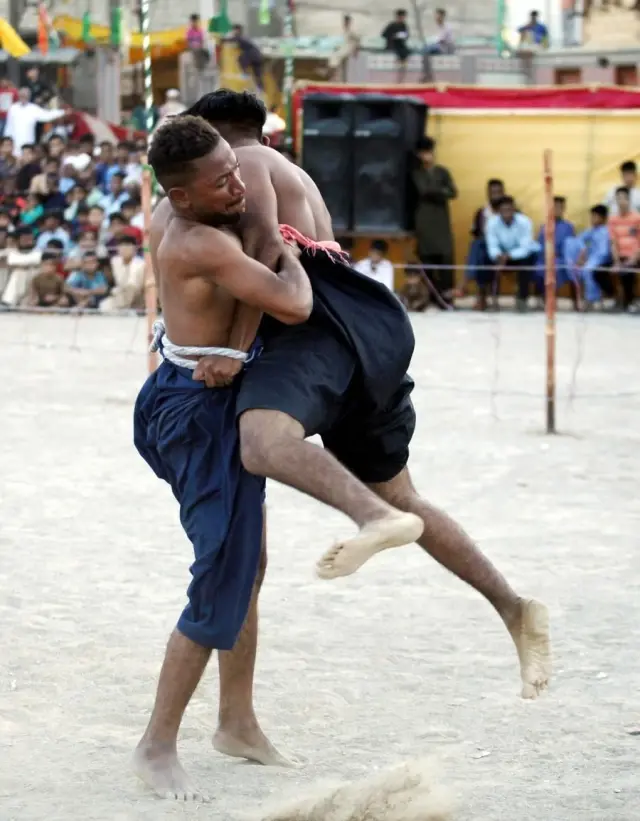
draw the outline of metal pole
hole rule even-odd
[[[143,246],[145,269],[145,302],[147,321],[147,328],[148,344],[151,344],[153,333],[152,329],[157,315],[157,291],[149,245],[149,238],[152,214],[152,192],[153,184],[152,173],[145,156],[143,160],[143,171],[141,191],[141,201],[144,219]],[[145,122],[147,137],[147,145],[149,145],[153,128],[153,99],[152,76],[151,43],[149,28],[149,10],[150,0],[141,0],[140,13],[141,30],[143,42],[144,88]],[[151,374],[157,368],[157,356],[153,353],[148,353],[148,369]]]
[[[545,302],[546,320],[545,324],[546,344],[546,430],[547,434],[556,434],[555,404],[556,388],[555,356],[556,352],[556,276],[555,253],[555,223],[553,185],[552,151],[548,149],[544,152],[543,163],[545,200]]]

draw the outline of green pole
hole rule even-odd
[[[294,55],[295,49],[294,26],[294,0],[287,0],[286,11],[284,19],[285,59],[283,86],[283,91],[285,100],[286,122],[286,129],[285,144],[288,149],[291,149],[293,141],[293,112],[292,105],[294,74]]]
[[[496,8],[497,14],[497,29],[496,46],[498,54],[502,56],[510,50],[510,47],[505,37],[507,21],[507,7],[506,0],[497,0]]]

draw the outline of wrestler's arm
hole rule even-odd
[[[188,247],[188,258],[185,263],[195,268],[200,275],[222,287],[238,300],[261,310],[286,324],[295,324],[306,321],[311,313],[313,299],[311,287],[307,275],[295,256],[290,251],[284,250],[279,261],[281,268],[276,274],[260,262],[247,256],[232,237],[221,231],[202,225],[191,231]]]

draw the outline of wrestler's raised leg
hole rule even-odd
[[[533,600],[524,600],[517,595],[502,575],[482,553],[467,534],[449,516],[420,497],[413,486],[408,469],[404,468],[395,478],[388,482],[371,485],[372,489],[386,501],[399,509],[412,512],[421,517],[424,523],[424,531],[417,543],[440,564],[480,593],[492,604],[503,620],[516,646],[520,662],[523,698],[535,698],[547,687],[551,672],[551,662],[548,612],[546,606]]]
[[[185,801],[207,801],[208,797],[194,787],[179,761],[177,754],[177,736],[184,712],[201,678],[211,654],[211,650],[193,642],[176,629],[170,637],[158,684],[155,704],[149,724],[133,755],[133,770],[140,778],[161,797]]]
[[[244,758],[265,765],[290,767],[296,764],[284,756],[272,745],[261,729],[254,711],[253,700],[253,688],[258,636],[258,597],[267,566],[266,539],[266,508],[263,508],[263,538],[261,562],[248,614],[239,637],[232,651],[218,651],[220,687],[218,727],[212,739],[213,746],[220,753],[234,757]]]
[[[272,410],[248,410],[240,418],[241,455],[244,466],[249,472],[273,479],[300,490],[349,516],[361,529],[354,538],[340,541],[333,550],[341,558],[330,578],[352,573],[380,550],[412,543],[419,537],[423,528],[422,520],[413,513],[397,510],[357,479],[329,451],[304,440],[305,431],[298,421],[284,413]]]

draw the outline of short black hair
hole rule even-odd
[[[403,8],[399,8],[395,10],[395,16],[406,16],[407,14],[407,10]]]
[[[155,132],[148,155],[148,161],[152,168],[160,185],[167,191],[171,188],[188,182],[194,170],[192,163],[206,156],[216,149],[221,139],[220,134],[201,117],[184,114],[170,119]]]
[[[116,177],[121,179],[124,180],[127,174],[121,171],[117,170],[112,173],[110,179],[116,178]]]
[[[121,208],[132,207],[137,208],[141,206],[141,201],[140,197],[135,196],[131,196],[121,204]]]
[[[35,150],[35,144],[31,143],[26,143],[21,146],[22,150],[26,149]]]
[[[625,186],[621,186],[617,188],[616,189],[615,193],[616,195],[620,194],[624,194],[628,197],[630,197],[630,189]]]
[[[261,138],[267,115],[266,105],[254,94],[248,91],[238,92],[227,89],[219,89],[204,95],[181,116],[189,115],[202,118],[208,123],[214,126],[228,125],[237,130]]]
[[[436,8],[435,11],[435,13],[440,15],[444,17],[446,17],[446,10],[443,8]]]
[[[110,226],[115,221],[119,221],[127,225],[127,220],[121,212],[115,212],[109,216],[109,222]]]
[[[436,141],[432,138],[428,136],[423,136],[417,141],[416,150],[417,152],[424,151],[433,151],[436,145]]]
[[[388,244],[386,240],[382,239],[376,239],[371,242],[370,250],[374,250],[378,251],[383,254],[386,254],[388,251]]]
[[[502,207],[504,205],[511,205],[515,207],[515,201],[513,197],[508,195],[504,195],[506,196],[501,197],[497,204],[498,208]]]
[[[606,220],[608,216],[608,208],[604,205],[600,204],[591,208],[591,213],[599,216]]]
[[[46,244],[46,248],[50,248],[55,249],[60,252],[64,251],[64,244],[61,240],[56,238],[51,238]]]
[[[349,14],[344,14],[343,17],[343,24],[350,24],[352,21],[352,16]]]
[[[46,261],[56,262],[56,264],[59,259],[59,254],[52,251],[44,251],[41,256],[41,262],[48,262]]]
[[[633,161],[626,161],[621,164],[620,168],[620,172],[623,173],[628,172],[637,173],[637,164]]]
[[[487,188],[496,187],[496,186],[500,186],[504,189],[504,181],[500,179],[496,178],[492,178],[488,180],[487,184]]]
[[[533,10],[530,12],[530,16],[533,18],[534,17],[538,17],[539,13],[537,10]]]
[[[105,212],[105,208],[101,205],[99,203],[95,203],[89,207],[89,211],[95,210],[99,210],[103,212],[104,213]]]
[[[90,210],[89,206],[85,205],[87,204],[81,203],[83,204],[79,204],[76,210],[76,217],[81,214],[84,215],[88,215]]]
[[[92,250],[87,250],[83,252],[82,258],[83,260],[90,259],[96,259],[97,261],[98,257],[96,251]]]
[[[124,234],[118,238],[118,244],[124,244],[136,246],[139,245],[135,237],[129,234]]]
[[[554,196],[553,200],[555,205],[556,204],[566,205],[566,198],[562,196]]]

